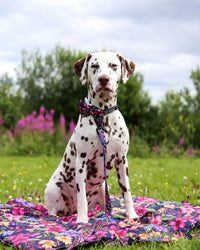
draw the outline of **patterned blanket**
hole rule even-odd
[[[153,198],[145,197],[133,197],[133,202],[140,219],[134,220],[127,220],[122,197],[116,196],[111,196],[112,208],[112,219],[104,218],[100,207],[96,206],[94,210],[89,211],[89,223],[76,223],[76,215],[64,217],[49,216],[45,206],[37,204],[30,203],[19,198],[11,200],[6,204],[0,206],[0,241],[5,244],[10,246],[14,246],[20,249],[70,249],[82,245],[87,245],[102,240],[110,244],[117,242],[122,245],[131,244],[140,241],[144,241],[165,242],[184,237],[192,238],[193,236],[189,234],[192,228],[200,226],[200,207],[185,203],[167,202],[163,202]],[[200,232],[197,232],[194,236],[200,239]]]

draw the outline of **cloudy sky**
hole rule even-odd
[[[196,70],[200,63],[200,0],[102,0],[98,1],[92,0],[18,0],[12,1],[0,0],[0,75],[7,71],[14,76],[14,68],[20,64],[21,58],[21,50],[24,49],[31,51],[38,47],[43,52],[53,49],[58,43],[67,48],[90,52],[104,49],[117,51],[133,61],[136,65],[136,71],[141,72],[144,76],[144,89],[148,91],[152,99],[153,103],[155,103],[164,97],[166,91],[171,90],[177,91],[185,86],[189,87],[194,94],[193,82],[190,79],[191,70]]]

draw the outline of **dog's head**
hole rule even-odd
[[[77,75],[82,83],[83,85],[88,81],[92,88],[95,93],[97,93],[102,90],[110,92],[115,92],[118,87],[118,84],[121,78],[124,84],[132,75],[135,68],[135,64],[131,61],[125,58],[118,53],[110,52],[99,52],[97,53],[92,53],[81,59],[74,64],[74,68]]]

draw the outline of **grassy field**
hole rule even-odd
[[[147,159],[129,158],[130,186],[131,184],[132,195],[147,196],[157,198],[164,201],[175,201],[179,202],[186,201],[196,205],[200,205],[200,159],[163,159],[155,158]],[[2,204],[15,197],[21,197],[32,202],[44,204],[44,192],[45,186],[53,172],[59,164],[60,158],[50,157],[0,157],[0,203]],[[200,242],[194,239],[190,241],[184,239],[174,243],[138,243],[131,247],[128,246],[122,249],[166,249],[170,248],[177,249],[200,249]],[[109,177],[110,194],[115,195],[121,195],[114,170],[112,170]],[[96,245],[91,247],[90,249],[108,249],[108,246],[99,243]],[[1,245],[0,245],[0,249],[9,249]],[[121,249],[120,245],[119,247],[113,247],[113,249]]]

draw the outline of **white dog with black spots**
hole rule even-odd
[[[77,222],[88,223],[88,210],[98,204],[105,211],[105,186],[104,165],[102,149],[100,140],[96,131],[96,125],[93,116],[83,117],[80,114],[77,125],[67,145],[62,159],[58,167],[47,184],[45,191],[45,201],[49,214],[53,215],[62,216],[69,215],[77,213]],[[87,104],[96,106],[103,110],[111,108],[117,104],[117,99],[118,85],[121,79],[125,83],[133,74],[135,67],[134,63],[117,53],[111,52],[101,52],[97,53],[92,53],[75,63],[74,69],[82,84],[88,83],[88,97],[84,99]],[[103,125],[105,133],[107,145],[107,154],[106,179],[114,164],[115,166],[118,182],[121,190],[128,218],[133,219],[138,217],[135,211],[132,200],[129,181],[129,174],[127,156],[129,145],[129,134],[123,117],[119,110],[118,110],[104,116]]]

